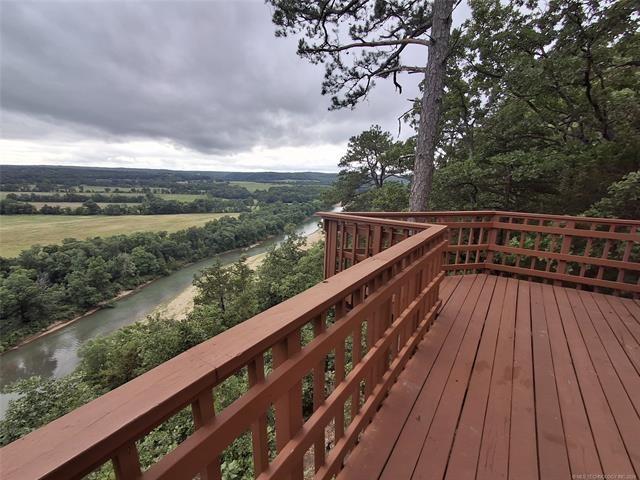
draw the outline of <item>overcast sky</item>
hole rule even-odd
[[[296,56],[297,38],[275,38],[270,8],[260,0],[179,2],[159,1],[1,1],[0,99],[2,108],[0,148],[1,164],[43,164],[215,170],[335,171],[349,137],[376,123],[397,134],[397,117],[409,107],[408,98],[417,93],[417,75],[406,80],[402,96],[395,93],[390,82],[380,81],[370,98],[354,110],[328,111],[329,99],[319,94],[324,71],[322,65],[312,65]],[[420,46],[408,53],[415,62],[427,54]],[[464,7],[456,11],[456,24],[467,14]],[[408,126],[403,126],[402,138],[412,133]]]

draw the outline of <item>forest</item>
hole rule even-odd
[[[640,40],[636,2],[626,0],[594,2],[502,2],[478,0],[469,2],[471,14],[461,27],[452,29],[442,79],[441,109],[428,120],[435,125],[433,155],[427,177],[420,187],[426,203],[418,210],[452,210],[497,209],[516,211],[640,218],[640,81],[638,55]],[[358,44],[358,37],[375,33],[385,20],[399,24],[390,43],[402,35],[419,37],[421,20],[428,26],[429,12],[412,11],[413,2],[389,2],[386,10],[371,12],[364,7],[326,13],[314,9],[311,2],[297,8],[285,2],[272,2],[278,7],[274,20],[284,34],[305,33],[298,53],[306,59],[326,61],[327,69],[323,91],[332,96],[333,108],[352,107],[373,88],[375,80],[394,82],[398,90],[413,77],[398,59],[405,45],[400,44],[390,53],[382,48],[360,48],[363,52],[351,62],[339,52]],[[351,137],[332,196],[350,209],[407,210],[415,186],[424,117],[420,97],[401,118],[403,128],[415,128],[419,133],[404,142],[375,126]],[[352,43],[327,40],[309,18],[337,25],[351,15],[359,20],[360,30],[352,32]],[[454,2],[436,2],[439,9]],[[421,81],[422,93],[430,95]],[[378,22],[367,20],[368,13]]]
[[[23,396],[12,403],[4,419],[0,421],[0,446],[8,443],[111,390],[194,346],[252,316],[318,283],[323,277],[323,245],[319,244],[306,251],[301,248],[306,241],[292,233],[281,246],[270,251],[262,265],[255,272],[248,267],[243,259],[227,267],[216,264],[202,272],[193,282],[198,292],[193,310],[184,321],[156,316],[121,329],[110,335],[93,340],[81,351],[81,363],[74,373],[61,379],[45,380],[35,377],[13,384],[8,391],[19,393]],[[141,446],[141,461],[144,466],[150,465],[157,456],[164,454],[194,431],[189,409],[180,412],[148,435]],[[224,478],[252,478],[251,440],[245,436],[227,451],[223,463]],[[247,389],[247,375],[239,374],[231,377],[219,387],[216,408],[221,410]],[[88,478],[112,478],[111,464],[107,465]],[[310,385],[305,385],[305,409],[311,407]],[[276,441],[271,428],[271,444]]]
[[[163,214],[248,212],[256,203],[296,203],[313,201],[329,187],[320,185],[284,184],[256,190],[251,192],[244,187],[223,182],[210,182],[205,185],[198,185],[191,190],[176,187],[177,183],[170,188],[150,187],[141,188],[140,194],[135,187],[125,192],[112,190],[108,187],[104,187],[106,191],[96,192],[87,191],[84,187],[72,187],[62,192],[8,192],[0,202],[0,215],[159,215]],[[179,194],[164,193],[164,190],[183,191]]]
[[[37,166],[1,165],[2,178],[0,184],[0,191],[53,191],[61,187],[74,188],[80,185],[96,185],[114,188],[169,188],[174,193],[188,192],[195,185],[215,189],[234,181],[241,182],[282,183],[282,184],[301,183],[328,185],[334,180],[335,174],[315,172],[227,172],[205,171],[186,171],[147,169],[64,166]]]
[[[200,227],[195,227],[173,233],[149,232],[81,240],[69,239],[58,245],[35,246],[23,251],[18,257],[10,259],[0,258],[0,323],[1,351],[13,345],[29,334],[39,331],[58,320],[71,318],[115,296],[123,290],[129,290],[155,278],[165,275],[185,264],[226,251],[251,245],[272,235],[283,232],[287,225],[298,223],[319,209],[319,203],[310,203],[261,205],[258,209],[235,218],[226,216]]]
[[[313,63],[323,63],[327,69],[321,91],[330,97],[331,108],[354,108],[368,96],[376,81],[390,81],[401,94],[405,81],[420,82],[420,93],[398,119],[399,129],[413,129],[417,134],[403,137],[376,125],[352,135],[338,164],[339,174],[255,172],[239,173],[61,167],[3,167],[2,191],[15,192],[2,201],[2,213],[36,213],[94,215],[156,214],[229,208],[242,214],[174,233],[137,233],[30,248],[14,259],[0,259],[0,322],[3,350],[58,319],[68,318],[188,263],[230,249],[244,247],[286,229],[321,208],[339,203],[348,211],[469,210],[485,209],[640,219],[640,28],[636,1],[553,1],[548,2],[469,0],[470,15],[460,27],[450,28],[454,1],[416,2],[411,1],[337,2],[270,0],[277,36],[300,35],[298,54]],[[196,292],[193,309],[184,320],[157,315],[90,342],[81,352],[81,365],[69,376],[52,380],[32,377],[4,389],[17,395],[0,424],[0,445],[10,442],[113,389],[207,339],[323,280],[322,244],[303,250],[304,240],[292,234],[280,247],[272,249],[255,272],[242,260],[228,267],[216,263],[193,279]],[[142,467],[148,466],[191,434],[194,428],[189,410],[178,413],[147,435],[138,445]],[[250,439],[244,434],[221,457],[224,479],[253,478]],[[237,373],[216,388],[216,411],[223,409],[248,389],[247,373]],[[401,64],[403,50],[409,43],[430,49],[426,66]],[[83,203],[75,209],[51,206],[27,212],[29,203],[55,198],[73,198]],[[254,191],[232,182],[268,182],[276,185]],[[182,193],[205,196],[185,202],[162,196]],[[448,22],[435,37],[426,38],[437,20]],[[110,464],[91,474],[95,478],[111,478]],[[309,387],[303,383],[303,409],[310,408]],[[268,417],[270,450],[274,450],[273,417]],[[132,205],[118,206],[110,200],[137,199]],[[91,184],[106,187],[109,191],[89,192]],[[327,359],[326,375],[333,375],[332,358]],[[363,49],[347,61],[345,52]],[[346,31],[347,42],[332,37]]]

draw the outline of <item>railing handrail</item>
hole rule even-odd
[[[357,214],[354,212],[317,212],[315,215],[325,219],[329,219],[341,221],[349,220],[354,221],[358,221],[374,225],[395,226],[399,228],[405,228],[422,230],[432,227],[441,226],[439,225],[422,222],[406,221],[396,220],[378,217],[374,215],[369,215],[369,216]]]
[[[446,226],[418,224],[413,223],[410,227],[422,231],[343,272],[269,309],[198,345],[129,382],[12,443],[0,450],[3,479],[30,478],[75,478],[93,470],[170,417],[193,402],[198,393],[215,386],[247,365],[250,360],[286,338],[292,332],[309,322],[349,292],[361,287],[377,275],[399,262],[421,245],[425,245],[446,230]],[[384,223],[406,227],[408,222],[389,221]]]
[[[432,211],[410,212],[342,212],[338,215],[350,215],[360,217],[384,219],[400,218],[411,217],[415,218],[428,217],[439,217],[482,216],[505,216],[526,218],[545,219],[563,221],[571,221],[610,224],[631,225],[640,226],[640,220],[611,218],[583,216],[560,215],[536,213],[495,210],[479,210],[475,211]]]
[[[472,211],[382,212],[345,212],[324,218],[341,223],[333,228],[344,232],[337,236],[350,234],[344,225],[348,224],[350,218],[359,223],[378,221],[389,222],[393,221],[404,222],[404,228],[412,229],[423,220],[436,224],[448,224],[450,243],[444,265],[445,270],[463,272],[499,272],[529,279],[536,278],[552,282],[627,294],[640,295],[640,264],[632,254],[640,243],[640,221],[634,220],[513,212],[494,210]],[[336,251],[332,256],[341,258],[334,267],[329,251],[325,257],[330,259],[326,267],[329,274],[343,270],[342,262],[346,254],[349,261],[358,262],[372,251],[349,252],[335,242],[329,246]],[[524,249],[527,238],[530,244]]]

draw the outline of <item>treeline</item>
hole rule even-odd
[[[175,188],[192,183],[210,183],[240,181],[248,181],[266,183],[297,183],[330,185],[335,178],[334,174],[311,172],[226,172],[204,171],[178,171],[154,169],[110,168],[66,166],[37,166],[1,165],[0,170],[1,178],[0,191],[21,191],[27,186],[34,191],[53,191],[60,187],[74,188],[80,185],[96,185],[114,188],[151,187]]]
[[[18,382],[7,390],[20,394],[20,398],[11,402],[4,418],[0,423],[0,446],[6,444],[119,386],[190,348],[232,327],[265,309],[306,289],[321,281],[323,277],[323,251],[321,243],[307,251],[302,250],[303,239],[294,235],[277,248],[268,253],[262,265],[255,271],[249,269],[243,259],[227,268],[217,264],[203,271],[193,284],[197,287],[194,310],[183,321],[153,316],[142,322],[125,327],[109,335],[95,339],[80,351],[81,362],[75,372],[61,379],[43,380],[36,377]],[[146,468],[193,432],[192,417],[188,409],[177,414],[152,431],[139,443],[141,465]],[[254,479],[250,438],[243,436],[225,451],[222,461],[223,479]],[[216,388],[216,411],[220,411],[245,392],[248,387],[246,375],[238,374],[232,376]],[[303,407],[308,414],[312,409],[311,382],[305,381],[303,385]],[[112,478],[111,466],[108,464],[88,478]],[[269,428],[270,442],[274,448],[273,428]],[[329,376],[334,366],[331,361],[327,366]],[[303,330],[303,335],[310,335],[309,331]],[[273,425],[273,416],[268,421]]]
[[[283,204],[262,205],[256,211],[241,214],[238,218],[224,217],[208,223],[202,227],[194,227],[173,233],[161,232],[147,232],[84,240],[69,239],[58,245],[34,246],[22,252],[18,257],[10,259],[0,258],[0,349],[6,349],[27,335],[38,331],[58,320],[71,318],[113,297],[123,290],[131,289],[147,281],[166,274],[182,265],[232,249],[249,246],[272,235],[283,232],[286,225],[298,223],[318,209],[317,202],[291,205]]]
[[[576,215],[580,214],[640,218],[640,83],[637,57],[640,19],[637,15],[637,2],[622,0],[611,2],[585,2],[570,0],[558,2],[539,2],[538,8],[522,8],[523,2],[502,2],[490,0],[469,0],[471,15],[460,29],[454,30],[446,68],[445,85],[432,189],[429,196],[428,210],[473,210],[492,209]],[[374,127],[352,138],[340,164],[341,170],[333,195],[348,209],[408,209],[408,188],[382,180],[392,171],[410,178],[414,157],[407,166],[390,135]],[[416,126],[421,110],[417,105],[407,118]]]
[[[212,191],[208,191],[208,196],[204,198],[196,198],[191,201],[184,201],[164,199],[160,196],[149,192],[144,195],[125,195],[119,194],[66,192],[62,193],[10,193],[0,201],[0,215],[37,214],[58,215],[145,215],[191,213],[220,213],[249,211],[255,202],[264,203],[304,203],[317,199],[327,187],[314,185],[306,186],[292,186],[270,187],[267,191],[259,190],[252,193],[242,187],[234,187],[246,191],[246,195],[236,195],[237,198],[222,198],[211,195]],[[82,202],[82,206],[49,205],[45,202],[59,203]],[[46,203],[40,208],[28,202]],[[97,202],[109,204],[100,206]]]
[[[189,202],[163,199],[155,196],[148,196],[143,202],[129,205],[125,204],[111,203],[101,206],[93,200],[84,201],[82,205],[77,207],[58,205],[44,205],[39,208],[30,203],[7,198],[0,201],[0,215],[17,215],[34,214],[57,215],[148,215],[194,213],[226,213],[250,211],[254,200],[234,200],[215,198],[199,198]]]
[[[8,193],[4,198],[22,202],[80,202],[84,202],[90,200],[101,203],[142,203],[148,195],[144,194],[131,195],[127,194],[113,194],[97,192],[91,193],[64,192],[60,193],[28,192],[26,193]]]

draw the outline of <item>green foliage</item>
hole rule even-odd
[[[383,132],[380,126],[374,124],[370,129],[352,137],[349,141],[346,154],[341,159],[338,166],[342,168],[341,174],[350,174],[355,173],[359,174],[376,188],[384,186],[384,181],[390,177],[405,174],[411,167],[413,156],[413,147],[412,142],[394,142],[392,135],[388,132]]]
[[[321,245],[317,245],[305,252],[301,249],[305,242],[304,238],[291,233],[286,241],[279,247],[271,251],[257,271],[256,293],[258,305],[262,311],[311,287],[323,280],[323,249]]]
[[[17,382],[4,389],[4,393],[14,393],[20,395],[16,400],[12,400],[4,418],[0,423],[0,445],[5,445],[25,435],[39,426],[47,423],[96,398],[98,394],[89,384],[83,381],[81,373],[74,373],[61,379],[45,380],[38,377],[34,377]]]
[[[390,132],[383,132],[379,126],[375,125],[356,136],[351,137],[346,152],[339,164],[341,169],[332,189],[324,195],[330,203],[341,203],[346,210],[354,211],[394,209],[402,210],[408,207],[408,190],[397,182],[411,169],[415,148],[413,138],[406,141],[394,141]]]
[[[440,163],[435,175],[432,209],[475,209],[492,208],[553,213],[579,214],[605,195],[610,184],[640,167],[640,96],[640,78],[637,74],[637,52],[640,45],[639,22],[635,3],[630,0],[594,2],[575,0],[549,2],[536,8],[521,8],[525,2],[497,2],[490,0],[470,1],[472,16],[456,34],[457,40],[448,65],[444,114],[441,122]]]
[[[255,273],[249,269],[244,258],[226,268],[216,264],[202,272],[194,281],[197,291],[194,310],[183,321],[155,316],[118,330],[112,334],[94,339],[80,351],[81,363],[74,373],[61,379],[43,380],[35,377],[15,384],[6,390],[23,395],[18,399],[11,402],[4,420],[0,422],[0,445],[4,445],[105,393],[248,318],[261,310],[298,293],[323,280],[323,245],[319,244],[304,252],[304,239],[292,233],[283,243],[269,252],[260,268]],[[137,443],[142,467],[149,466],[185,439],[194,430],[190,409],[185,409],[164,422]],[[222,458],[223,479],[253,478],[250,436],[242,435],[227,449]],[[246,371],[232,376],[216,387],[216,411],[221,411],[244,393],[248,387]],[[107,465],[91,475],[93,479],[113,478],[111,468]],[[311,385],[306,380],[303,385],[305,402],[304,408],[308,411],[311,400]],[[270,443],[274,440],[273,429],[269,427]],[[303,331],[303,335],[309,337],[309,331]]]
[[[224,217],[210,222],[199,228],[195,227],[169,234],[165,232],[149,232],[80,241],[70,239],[59,245],[36,246],[24,251],[16,259],[6,259],[0,266],[0,298],[4,302],[0,311],[1,349],[13,344],[24,336],[37,331],[56,321],[82,312],[111,298],[121,290],[135,287],[149,280],[165,274],[185,263],[208,257],[230,249],[249,246],[271,235],[283,232],[287,224],[299,222],[319,208],[317,203],[303,204],[283,204],[261,205],[251,213],[241,214],[238,218]]]
[[[413,40],[414,48],[418,45],[426,46],[432,24],[432,9],[430,3],[402,0],[368,1],[337,0],[330,2],[318,2],[314,0],[267,0],[273,7],[273,21],[277,28],[275,36],[302,35],[298,44],[298,54],[314,63],[325,62],[326,71],[321,93],[331,95],[332,108],[354,107],[357,103],[365,99],[376,83],[376,79],[392,79],[398,91],[402,91],[397,74],[401,72],[424,72],[424,64],[416,66],[401,65],[401,55],[407,46],[407,39]]]
[[[640,171],[635,171],[628,174],[619,181],[614,183],[608,188],[608,192],[606,196],[594,204],[585,214],[589,216],[600,217],[610,217],[632,219],[636,220],[640,218]]]
[[[349,210],[354,211],[404,211],[408,210],[409,202],[409,186],[398,182],[387,182],[384,186],[378,189],[372,189],[357,196],[349,205]]]

